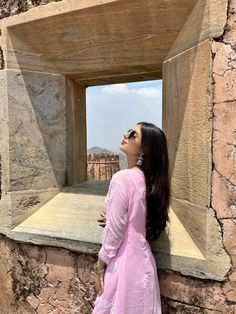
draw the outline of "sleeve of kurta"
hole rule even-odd
[[[102,260],[108,265],[110,261],[116,254],[121,244],[124,239],[125,230],[127,225],[128,219],[128,196],[129,192],[128,185],[128,179],[123,172],[117,172],[113,176],[109,186],[108,195],[108,202],[106,208],[106,225],[103,230],[102,239],[102,246],[97,256]]]

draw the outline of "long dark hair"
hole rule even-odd
[[[143,164],[140,166],[145,175],[146,187],[147,214],[146,219],[146,239],[149,241],[153,241],[157,239],[165,228],[166,224],[169,219],[168,215],[170,202],[170,189],[169,166],[169,162],[167,144],[167,140],[164,132],[154,124],[146,122],[139,122],[136,124],[141,124],[141,145],[144,155]]]

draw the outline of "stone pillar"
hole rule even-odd
[[[171,152],[171,167],[173,186],[172,193],[173,197],[180,198],[186,203],[190,201],[185,217],[182,217],[182,221],[188,228],[192,223],[192,235],[197,228],[196,221],[201,221],[201,212],[204,205],[208,224],[205,243],[206,247],[205,256],[209,258],[212,249],[212,269],[216,269],[216,262],[219,252],[215,245],[221,241],[228,258],[227,259],[228,269],[223,282],[210,280],[201,280],[188,277],[167,270],[159,271],[160,286],[162,291],[163,313],[229,313],[236,314],[236,248],[235,244],[236,234],[236,164],[235,160],[236,134],[236,91],[235,84],[236,80],[235,63],[236,51],[235,47],[236,37],[235,21],[236,17],[236,0],[228,0],[227,7],[217,10],[228,16],[224,27],[224,31],[213,39],[200,42],[195,42],[193,46],[180,54],[172,55],[164,64],[165,77],[164,96],[166,106],[164,108],[164,127],[169,137],[169,148]],[[193,213],[193,203],[198,204],[198,219],[193,219],[185,224],[185,219]],[[208,240],[209,231],[214,223],[208,223],[210,220],[219,226]],[[176,125],[174,134],[169,133],[171,123]],[[196,21],[191,18],[188,31]],[[168,88],[168,84],[173,83],[173,88]],[[168,80],[168,76],[173,79],[172,83]],[[198,231],[197,236],[200,240],[201,235]],[[192,58],[185,58],[188,53]],[[209,161],[203,164],[202,160]],[[180,92],[182,100],[178,97]],[[180,159],[186,162],[180,163]],[[221,262],[226,258],[225,254]],[[191,72],[190,79],[187,78]]]
[[[0,148],[2,172],[2,200],[0,206],[0,218],[1,216],[1,207],[6,219],[4,212],[7,206],[10,206],[8,220],[6,223],[6,228],[14,226],[32,213],[43,203],[58,193],[58,189],[65,185],[66,181],[66,125],[65,112],[66,108],[65,101],[65,80],[64,76],[54,74],[15,70],[16,69],[2,69],[0,73],[0,95],[2,95],[0,107],[2,111],[0,119],[1,124],[0,131],[1,146]]]

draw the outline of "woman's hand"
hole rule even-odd
[[[100,275],[97,274],[93,272],[91,274],[91,279],[93,284],[94,284],[96,292],[100,295],[103,293],[104,289],[104,274]]]
[[[95,265],[94,263],[94,270],[92,272],[94,276],[95,285],[97,293],[102,294],[104,290],[104,277],[106,266],[105,262],[99,259],[98,259],[96,263]]]
[[[98,275],[99,283],[99,287],[98,292],[100,296],[103,292],[104,290],[104,274],[100,275]]]
[[[103,227],[103,229],[106,225],[106,214],[104,210],[102,211],[104,212],[100,213],[100,214],[102,218],[97,220],[99,222],[99,226]]]

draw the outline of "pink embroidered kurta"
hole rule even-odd
[[[114,174],[110,182],[109,189],[105,199],[106,225],[103,230],[102,239],[102,246],[98,254],[99,258],[103,260],[107,265],[104,277],[104,290],[102,294],[97,296],[92,314],[109,314],[113,313],[118,314],[161,314],[161,308],[160,291],[158,277],[155,260],[148,242],[145,238],[146,203],[145,194],[146,189],[144,173],[136,167],[135,168],[125,169],[119,171]]]

